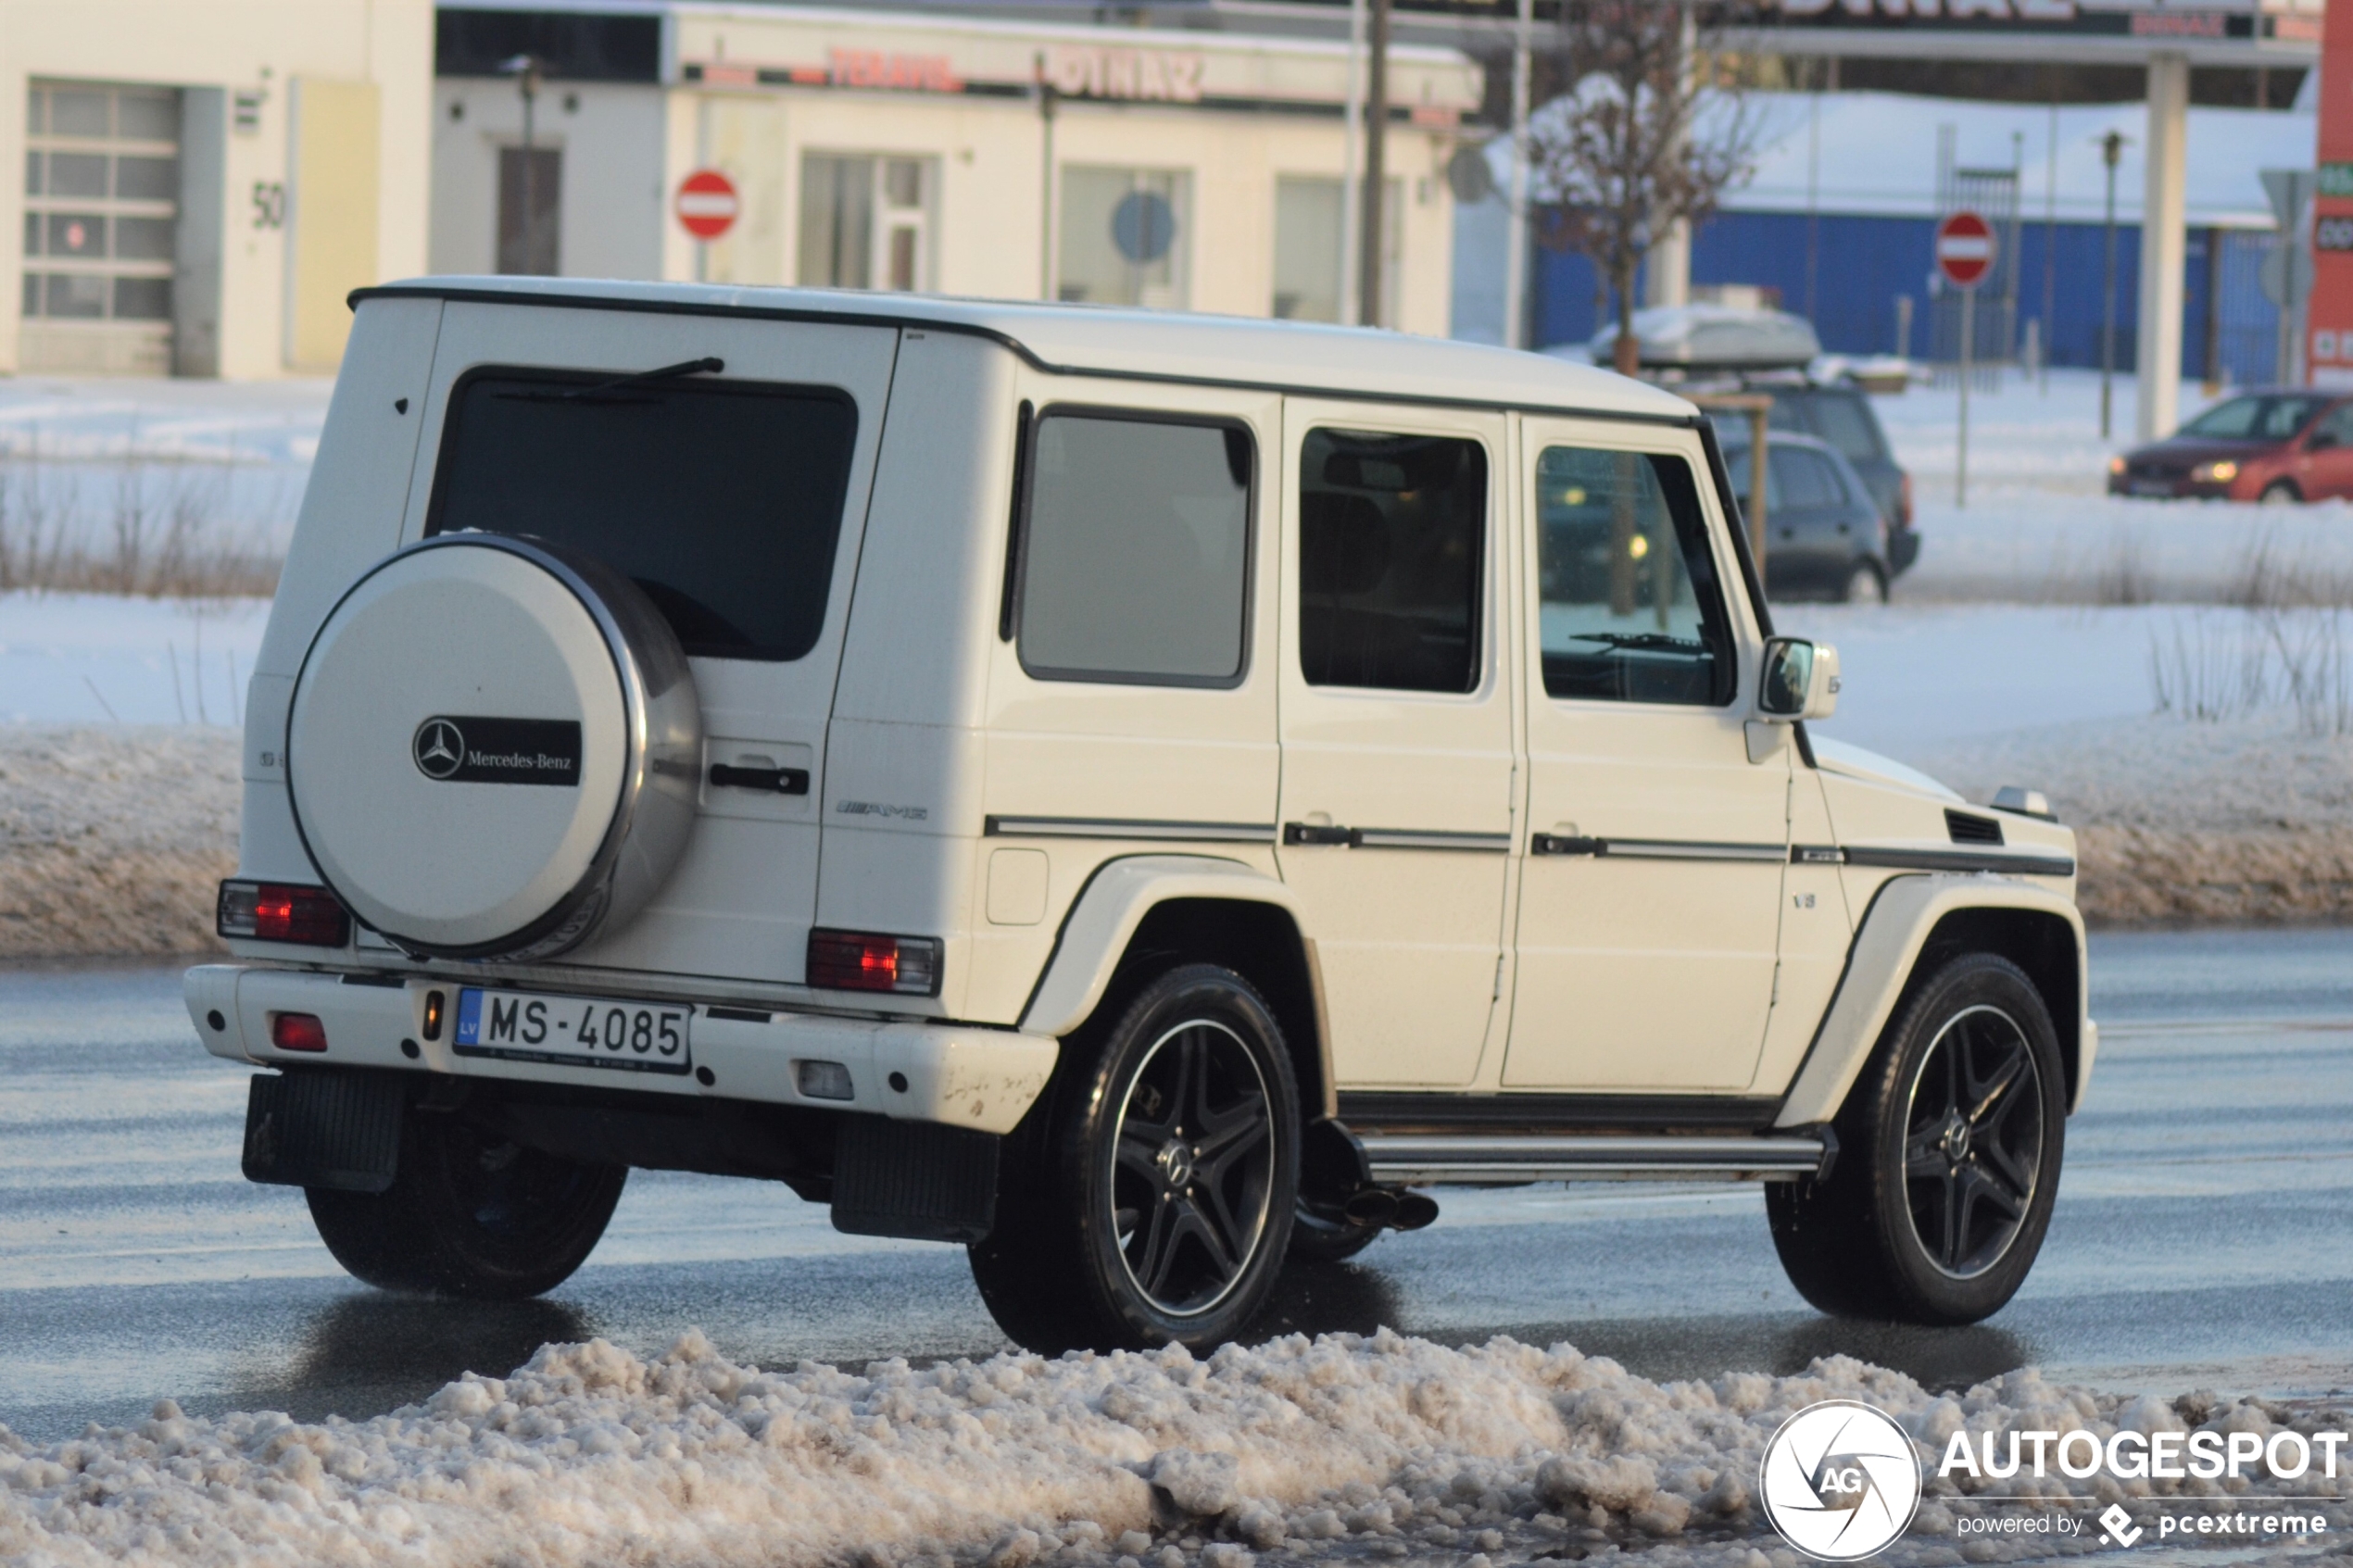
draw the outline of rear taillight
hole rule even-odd
[[[810,934],[808,951],[808,984],[815,988],[933,996],[940,991],[942,946],[937,939],[816,929]]]
[[[350,935],[350,918],[333,896],[323,888],[298,884],[228,881],[220,884],[217,914],[217,932],[222,936],[333,947],[346,947]]]
[[[298,1052],[324,1052],[328,1048],[326,1035],[321,1020],[314,1014],[283,1012],[271,1014],[270,1028],[271,1043],[277,1049]]]

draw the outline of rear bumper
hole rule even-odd
[[[1909,570],[1918,558],[1920,547],[1920,536],[1916,531],[1907,527],[1900,530],[1890,530],[1888,535],[1889,563],[1894,573],[1900,574]]]
[[[702,1097],[864,1113],[1000,1134],[1010,1132],[1042,1091],[1059,1057],[1059,1043],[1052,1037],[972,1026],[875,1021],[792,1012],[713,1017],[708,1005],[694,1005],[691,1050],[698,1073],[676,1076],[460,1056],[451,1048],[447,1027],[437,1041],[423,1038],[426,994],[440,990],[452,1015],[457,987],[446,980],[371,976],[356,985],[336,974],[234,964],[192,968],[183,978],[184,998],[199,1037],[214,1056],[260,1066],[300,1064],[381,1069],[675,1096]],[[303,1012],[321,1018],[328,1044],[324,1053],[283,1051],[271,1044],[271,1014]],[[849,1072],[852,1098],[814,1098],[800,1094],[795,1063],[807,1059],[838,1062]]]

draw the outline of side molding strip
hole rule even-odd
[[[1139,841],[1272,844],[1277,840],[1274,824],[1112,819],[1008,816],[991,815],[985,818],[985,836],[1053,837]]]

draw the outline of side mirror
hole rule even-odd
[[[2307,439],[2305,445],[2307,451],[2316,452],[2334,448],[2339,445],[2337,436],[2326,428],[2316,432]]]
[[[1841,683],[1836,648],[1804,639],[1775,637],[1766,643],[1758,705],[1760,717],[1785,722],[1827,720],[1834,713]]]

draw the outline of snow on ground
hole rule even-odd
[[[2116,378],[2111,439],[2099,437],[2097,372],[2057,369],[2045,390],[2017,374],[2007,374],[1999,390],[1971,392],[1968,504],[1957,504],[1958,388],[1919,385],[1873,401],[1898,459],[1911,474],[1922,549],[1919,563],[1898,584],[1899,598],[2036,603],[2262,602],[2282,597],[2353,605],[2353,506],[2339,500],[2297,507],[2111,497],[2105,493],[2108,459],[2132,446],[2136,389],[2132,376]],[[2184,420],[2209,404],[2193,382],[2183,388]]]
[[[193,951],[214,946],[211,913],[218,881],[234,870],[238,811],[238,736],[234,731],[185,726],[75,729],[0,727],[0,959]]]
[[[1903,1375],[1837,1357],[1787,1379],[1749,1373],[1661,1386],[1562,1345],[1548,1351],[1505,1340],[1457,1350],[1392,1335],[1297,1336],[1196,1360],[1183,1351],[869,1366],[864,1376],[806,1361],[788,1371],[733,1365],[690,1330],[666,1356],[648,1363],[603,1342],[547,1347],[510,1377],[466,1376],[419,1404],[371,1420],[304,1425],[268,1412],[197,1420],[163,1399],[148,1422],[38,1449],[0,1433],[0,1557],[47,1563],[1113,1563],[1182,1568],[1331,1560],[1473,1562],[1632,1555],[1658,1563],[1796,1565],[1759,1514],[1752,1493],[1766,1440],[1788,1415],[1824,1398],[1859,1398],[1892,1412],[1935,1456],[1956,1433],[2216,1431],[2343,1430],[2345,1413],[2190,1395],[2171,1403],[2055,1386],[2030,1369],[1957,1395],[1931,1395]],[[1965,1517],[2072,1515],[2114,1500],[2153,1522],[2161,1498],[2223,1497],[2217,1484],[1932,1479],[1908,1535],[1878,1560],[1907,1565],[2051,1555],[2049,1537],[1958,1537]],[[2259,1475],[2237,1497],[2347,1526],[2348,1479]]]
[[[204,600],[19,592],[0,594],[0,722],[18,724],[241,724],[244,695],[267,621],[269,602],[256,599]]]
[[[194,527],[197,543],[224,550],[283,553],[315,453],[333,383],[310,378],[250,383],[39,376],[0,380],[0,544],[20,555],[30,542],[45,550],[60,542],[103,555],[118,549],[123,524],[136,520],[152,538],[175,514]]]

